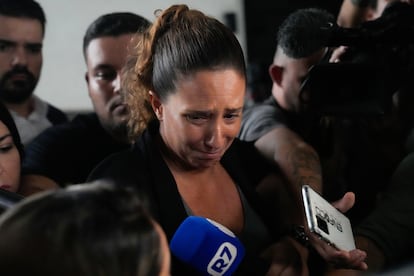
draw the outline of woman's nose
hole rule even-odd
[[[212,148],[218,148],[222,147],[224,142],[223,131],[223,126],[219,123],[215,123],[215,124],[211,126],[208,134],[205,140],[206,145],[207,145]]]

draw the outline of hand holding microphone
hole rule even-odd
[[[245,254],[245,250],[242,244],[232,232],[224,226],[218,223],[206,218],[195,216],[189,216],[182,223],[175,233],[170,243],[171,252],[180,260],[190,265],[199,271],[204,275],[222,276],[232,275],[240,264]]]

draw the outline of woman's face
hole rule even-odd
[[[20,176],[21,162],[19,153],[9,130],[4,123],[0,121],[0,188],[13,192],[16,192],[18,189],[20,181]]]
[[[152,98],[153,107],[160,122],[160,133],[168,149],[173,152],[179,164],[187,168],[196,169],[209,167],[217,163],[221,158],[239,132],[245,93],[245,78],[233,69],[223,69],[221,70],[207,70],[198,72],[177,82],[175,93],[171,94],[165,102],[161,103],[154,92]]]

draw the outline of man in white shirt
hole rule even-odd
[[[27,144],[36,136],[45,129],[50,126],[67,121],[66,115],[61,111],[33,95],[36,86],[39,79],[43,60],[42,55],[42,45],[44,36],[46,19],[42,8],[37,2],[30,0],[19,1],[11,0],[0,0],[0,99],[10,111],[16,123],[20,135],[22,139],[23,144]]]

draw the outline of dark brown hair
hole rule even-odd
[[[108,276],[112,275],[127,276],[155,276],[159,275],[162,259],[160,245],[160,236],[156,230],[154,222],[143,207],[142,201],[133,190],[116,186],[105,182],[98,182],[74,185],[64,189],[43,192],[26,198],[3,213],[0,220],[0,270],[3,275],[77,275],[82,276],[91,275]]]
[[[236,70],[245,78],[245,62],[241,46],[232,31],[218,20],[208,16],[197,10],[190,9],[185,5],[174,5],[160,13],[154,23],[143,36],[136,47],[137,57],[135,65],[129,71],[130,78],[126,81],[128,102],[131,113],[129,124],[133,135],[139,135],[154,115],[148,103],[148,92],[152,91],[158,95],[162,101],[175,91],[177,81],[185,77],[191,76],[202,70],[215,70],[229,68]]]

